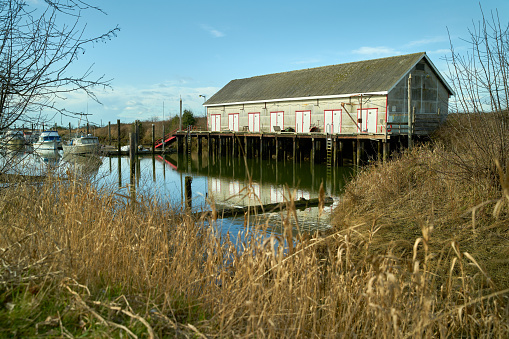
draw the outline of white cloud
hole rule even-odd
[[[191,109],[196,116],[203,116],[204,112],[203,104],[204,100],[200,95],[206,95],[207,99],[217,92],[220,88],[210,87],[200,87],[184,86],[177,81],[154,84],[140,88],[131,86],[115,87],[114,90],[100,90],[94,91],[102,105],[100,105],[89,99],[82,93],[67,93],[66,99],[58,103],[59,107],[64,107],[69,110],[81,112],[88,112],[90,121],[97,123],[103,122],[105,125],[109,121],[113,123],[118,119],[124,122],[131,122],[137,119],[144,120],[148,120],[154,117],[163,118],[163,101],[164,103],[164,118],[167,119],[178,114],[180,109],[180,97],[182,97],[183,103],[183,109]],[[71,120],[74,126],[78,121]]]
[[[444,36],[439,36],[435,37],[412,41],[406,44],[407,47],[412,47],[426,45],[436,43],[440,43],[444,42],[448,40],[448,38]]]
[[[391,55],[397,55],[401,53],[397,51],[392,48],[382,46],[376,47],[370,47],[367,46],[351,51],[355,54],[376,56]]]
[[[425,53],[432,55],[430,54],[437,55],[448,55],[452,52],[451,51],[450,49],[437,49],[439,50],[428,51]]]
[[[218,38],[224,37],[225,35],[224,33],[210,26],[206,25],[201,25],[202,29],[203,29],[213,36],[213,37]]]
[[[293,62],[293,64],[297,65],[306,64],[316,64],[320,62],[322,60],[314,58],[316,59],[309,59],[301,60]]]

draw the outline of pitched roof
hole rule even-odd
[[[203,104],[209,106],[238,103],[260,102],[281,99],[289,99],[313,97],[327,97],[351,94],[387,92],[395,86],[421,59],[425,58],[451,93],[453,93],[424,52],[378,59],[347,63],[266,75],[258,76],[249,78],[232,80]]]

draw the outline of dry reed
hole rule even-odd
[[[396,245],[389,245],[381,252],[377,237],[383,231],[379,222],[383,216],[370,223],[351,224],[328,235],[309,235],[298,238],[290,252],[280,245],[289,240],[289,232],[265,237],[263,242],[253,238],[240,246],[214,229],[217,222],[208,218],[197,221],[149,199],[134,204],[128,199],[80,181],[61,181],[49,178],[43,186],[19,185],[3,191],[1,196],[0,269],[1,335],[25,335],[161,337],[324,337],[505,336],[509,333],[507,292],[489,284],[489,272],[456,242],[443,243],[441,249],[433,248],[433,224],[424,224],[413,242],[408,238],[409,251],[403,254]],[[26,325],[15,325],[18,314],[33,320]],[[290,228],[291,207],[282,217],[284,227]],[[406,185],[412,185],[412,175],[408,174]]]

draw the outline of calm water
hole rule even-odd
[[[326,165],[317,164],[313,166],[308,162],[283,161],[234,158],[207,158],[206,154],[200,158],[194,154],[190,157],[173,154],[164,156],[155,155],[139,156],[136,163],[136,192],[147,197],[153,197],[164,203],[168,202],[174,206],[184,206],[184,185],[186,176],[192,177],[192,208],[196,211],[210,209],[210,204],[215,204],[217,208],[224,206],[244,206],[261,202],[264,204],[285,201],[291,192],[295,199],[303,198],[308,199],[318,197],[320,185],[323,183],[326,194],[334,199],[335,203],[327,207],[320,217],[317,208],[310,208],[297,212],[299,228],[306,231],[320,230],[329,227],[330,213],[339,200],[346,179],[352,175],[352,169],[343,167],[328,169]],[[14,165],[9,172],[39,175],[51,171],[64,176],[69,169],[91,177],[96,185],[109,187],[123,194],[129,195],[130,171],[130,161],[128,157],[107,157],[63,156],[62,152],[48,152],[40,154],[26,150],[22,152],[5,154],[1,157],[0,165],[4,166],[7,158]],[[243,218],[218,220],[218,225],[224,234],[228,231],[232,234],[247,230],[246,220]],[[286,213],[270,213],[248,223],[268,222],[270,231],[274,233],[280,233],[281,217],[286,217]]]

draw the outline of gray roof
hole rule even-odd
[[[267,101],[279,99],[337,96],[349,94],[385,92],[390,91],[423,57],[438,75],[448,90],[453,93],[424,52],[378,59],[341,64],[252,77],[250,78],[232,80],[203,104],[207,106],[225,104]]]

